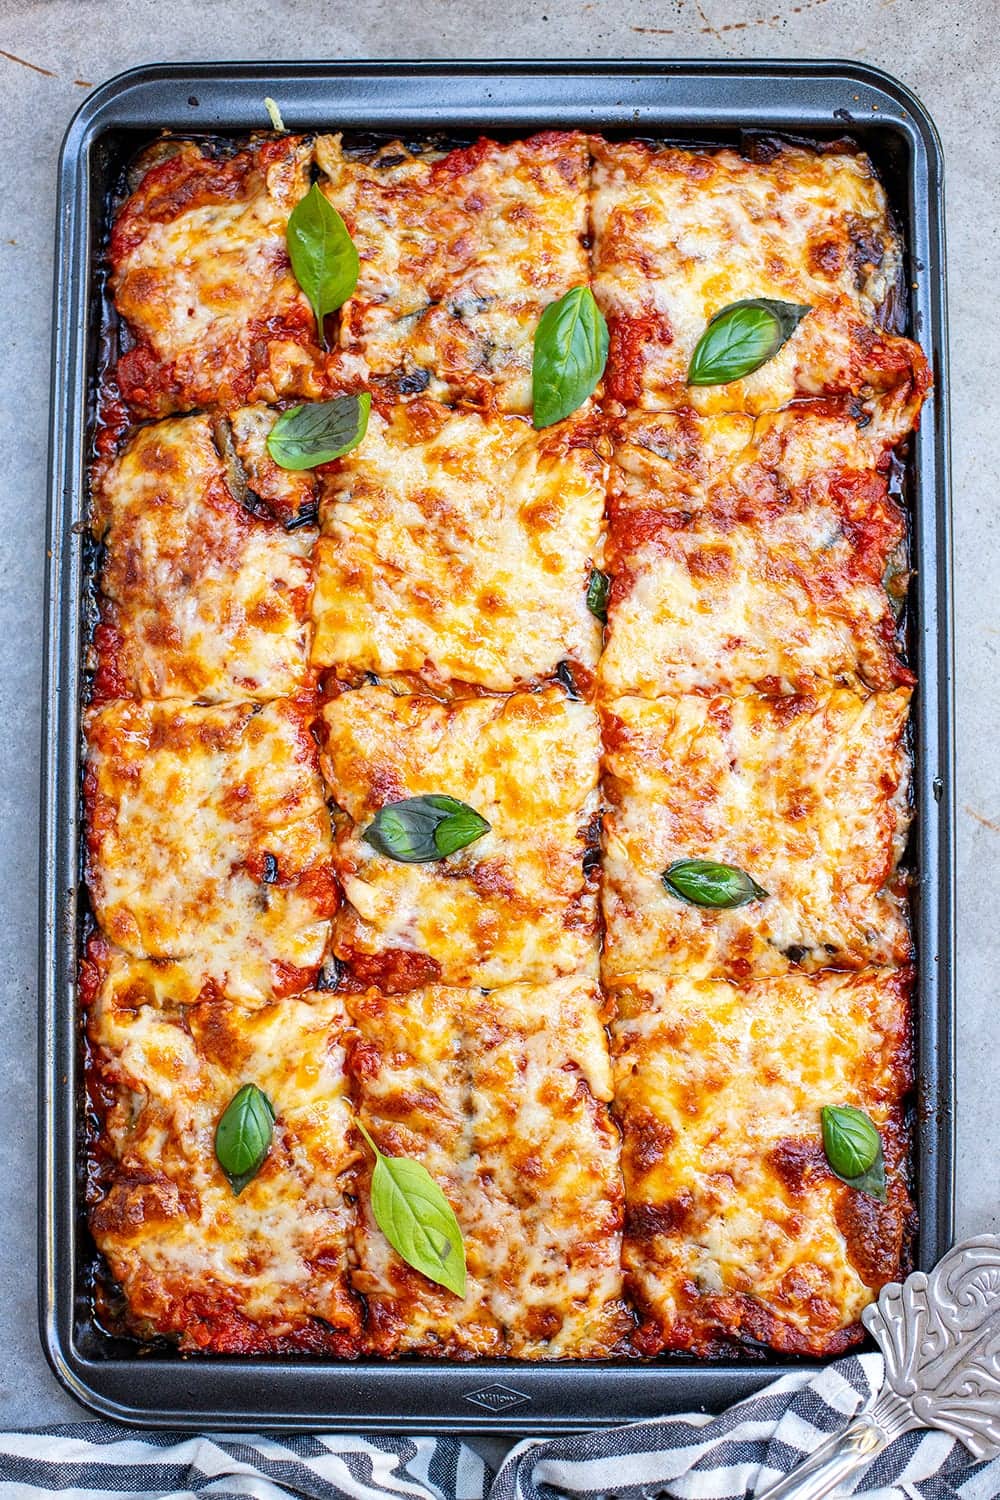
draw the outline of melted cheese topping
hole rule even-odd
[[[445,983],[494,985],[516,981],[536,982],[596,965],[595,897],[584,861],[596,812],[600,742],[596,713],[584,703],[569,701],[558,687],[502,699],[480,697],[446,704],[425,696],[396,697],[384,687],[369,687],[342,694],[323,710],[326,743],[322,769],[340,809],[334,862],[347,901],[335,918],[334,951],[362,977],[394,990],[432,979]],[[442,792],[469,804],[492,825],[488,834],[445,860],[426,864],[399,864],[365,843],[363,833],[383,805],[409,797]]]
[[[183,142],[144,175],[113,227],[111,289],[127,332],[95,480],[95,531],[106,543],[86,772],[88,880],[98,927],[80,967],[92,1109],[92,1225],[140,1337],[166,1333],[188,1350],[576,1359],[677,1349],[708,1355],[739,1339],[815,1355],[848,1347],[864,1303],[905,1268],[909,970],[910,943],[898,862],[907,825],[906,686],[882,574],[903,567],[901,516],[887,489],[891,450],[914,426],[930,379],[921,350],[882,327],[901,265],[882,192],[865,157],[780,148],[768,160],[554,134],[417,155],[398,143],[351,155],[338,137],[265,139],[229,156]],[[401,1262],[369,1209],[371,1158],[350,1125],[347,1095],[383,1149],[422,1160],[455,1208],[468,1247],[469,1293],[458,1300]],[[598,402],[542,434],[528,426],[534,332],[546,305],[589,280],[609,319],[612,348]],[[360,250],[359,286],[320,339],[285,252],[286,225],[314,165]],[[689,389],[685,371],[708,318],[730,302],[762,295],[812,306],[781,352],[745,381]],[[295,474],[274,464],[265,446],[278,406],[365,388],[375,399],[365,443],[342,461]],[[386,803],[440,791],[466,801],[491,823],[483,839],[434,864],[402,865],[374,851],[362,834]],[[822,1103],[856,1103],[880,1125],[891,1187],[885,1208],[832,1177],[819,1142]],[[277,1111],[273,1148],[258,1177],[236,1198],[213,1157],[217,1118],[245,1081],[264,1087]],[[674,860],[700,856],[746,869],[769,895],[731,912],[688,906],[666,892],[660,874]],[[604,793],[605,1003],[598,988],[595,846]],[[543,683],[563,662],[585,696],[596,683],[604,719],[604,760],[596,709],[553,688],[484,696]],[[584,600],[592,567],[612,572],[606,651]],[[113,462],[116,421],[206,407],[210,413],[139,430]],[[330,944],[347,968],[342,995],[311,990]],[[322,716],[310,689],[317,668],[330,669]],[[314,731],[336,811],[332,833]]]
[[[646,1320],[637,1342],[646,1354],[665,1348],[711,1354],[725,1336],[750,1338],[795,1353],[836,1353],[862,1336],[856,1320],[884,1283],[902,1277],[913,1214],[906,1185],[903,1097],[911,1085],[907,996],[910,975],[872,971],[865,974],[793,975],[746,985],[643,974],[614,992],[620,1015],[613,1028],[616,1110],[621,1123],[628,1214],[624,1252],[628,1284]],[[848,1103],[869,1113],[882,1134],[889,1189],[885,1206],[839,1181],[828,1168],[821,1139],[820,1108]]]
[[[260,143],[228,159],[219,161],[188,142],[146,174],[117,217],[111,240],[112,288],[117,308],[139,341],[119,362],[118,381],[125,399],[141,414],[157,415],[216,403],[225,406],[292,395],[314,400],[358,367],[324,357],[317,344],[314,318],[291,270],[284,240],[289,214],[307,189],[312,146],[291,136]]]
[[[762,411],[780,406],[800,395],[886,393],[914,419],[928,381],[926,362],[918,346],[879,330],[880,311],[894,289],[900,262],[899,246],[889,224],[884,195],[866,157],[784,147],[767,162],[751,161],[731,150],[708,152],[654,147],[642,142],[612,143],[594,139],[591,197],[594,291],[611,324],[612,343],[607,373],[608,393],[627,404],[652,407],[691,406],[703,412]],[[780,352],[753,374],[724,386],[687,387],[686,374],[694,349],[710,318],[732,302],[759,296],[812,307]]]
[[[620,428],[610,493],[609,565],[614,579],[600,680],[605,695],[685,693],[695,691],[807,691],[829,680],[856,687],[888,688],[913,679],[899,661],[895,618],[882,580],[906,536],[903,514],[889,495],[887,478],[871,464],[869,443],[850,420],[799,409],[757,418],[631,417]]]
[[[436,399],[480,399],[505,411],[531,410],[531,366],[535,326],[545,306],[589,278],[586,249],[588,153],[584,136],[551,132],[523,141],[502,144],[484,140],[440,158],[413,155],[397,142],[370,160],[344,154],[340,135],[319,137],[315,157],[325,177],[324,189],[346,223],[361,255],[359,287],[341,313],[341,347],[359,350],[375,376],[398,396],[424,390]]]
[[[308,987],[324,957],[336,895],[331,872],[331,834],[307,707],[283,699],[258,708],[249,704],[209,707],[119,702],[91,711],[87,720],[88,881],[95,914],[107,937],[134,957],[178,959],[225,986],[235,1000],[261,999]]]
[[[198,954],[179,959],[159,958],[137,958],[110,943],[104,936],[97,935],[90,938],[81,970],[81,990],[85,997],[101,990],[103,1004],[122,1011],[148,1006],[166,1011],[175,1011],[204,1002],[224,999],[228,988],[225,977],[221,982],[205,973]],[[240,1004],[253,1008],[258,1001],[258,996],[241,997]]]
[[[315,533],[304,529],[288,535],[280,526],[253,516],[235,499],[207,417],[189,417],[142,428],[104,475],[95,496],[95,529],[107,545],[100,583],[106,603],[95,636],[96,668],[95,697],[185,698],[212,701],[279,697],[302,688],[307,674],[311,556]]]
[[[321,513],[323,534],[317,549],[314,662],[336,668],[339,676],[415,674],[432,686],[452,679],[502,691],[549,676],[564,659],[592,676],[600,646],[600,627],[585,605],[590,570],[601,557],[605,464],[587,445],[591,429],[575,420],[538,434],[522,420],[452,411],[424,400],[394,408],[388,421],[373,412],[363,446],[336,465],[326,482]]]
[[[605,796],[612,806],[604,821],[605,974],[612,977],[642,970],[746,978],[781,973],[796,965],[811,969],[905,962],[911,953],[903,893],[891,886],[907,827],[907,758],[903,741],[910,695],[906,688],[864,699],[837,688],[818,697],[619,699],[605,714]],[[688,905],[666,891],[660,876],[674,861],[705,858],[745,870],[769,895],[729,911]]]
[[[611,1096],[610,1068],[595,984],[571,977],[545,986],[510,986],[489,993],[428,986],[396,1000],[372,990],[346,1001],[362,1038],[350,1057],[362,1118],[383,1151],[421,1160],[455,1208],[466,1246],[467,1292],[463,1301],[429,1284],[397,1257],[371,1217],[367,1190],[362,1191],[355,1283],[367,1304],[370,1334],[376,1351],[546,1358],[597,1356],[609,1352],[629,1323],[621,1301],[620,1261],[622,1204],[617,1134],[606,1109]]]
[[[88,1021],[93,1067],[105,1103],[101,1141],[104,1160],[101,1192],[90,1213],[95,1240],[128,1299],[130,1318],[140,1331],[177,1337],[182,1348],[237,1353],[286,1348],[313,1348],[346,1355],[358,1346],[361,1307],[350,1292],[348,1246],[355,1212],[347,1198],[357,1157],[345,1101],[343,1001],[331,993],[313,994],[253,1011],[219,998],[178,1013],[120,1003],[120,991],[105,985]],[[253,1081],[266,1093],[277,1116],[270,1151],[256,1177],[236,1196],[214,1157],[214,1135],[219,1118],[239,1087]]]

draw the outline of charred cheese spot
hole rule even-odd
[[[604,820],[604,973],[611,977],[642,970],[744,979],[782,973],[796,965],[807,970],[907,962],[911,949],[903,896],[892,885],[908,822],[905,732],[910,693],[906,688],[864,699],[836,688],[816,697],[618,699],[605,711],[605,792],[611,806]],[[661,872],[682,857],[715,859],[747,871],[769,894],[767,898],[733,910],[708,910],[674,901],[664,891]],[[808,816],[799,816],[803,795],[811,801]]]
[[[495,985],[517,981],[535,982],[579,970],[594,972],[597,954],[593,888],[585,872],[586,827],[597,805],[599,730],[594,710],[553,688],[503,699],[480,697],[444,704],[425,696],[396,697],[384,687],[367,687],[343,694],[325,707],[323,768],[333,799],[343,811],[336,838],[335,864],[346,898],[334,925],[334,952],[349,965],[357,959],[365,977],[376,978],[374,961],[384,956],[387,970],[377,975],[379,985],[398,975],[400,950],[431,958],[442,983]],[[485,837],[441,862],[418,865],[399,864],[371,848],[361,837],[384,801],[444,791],[473,807],[492,825]],[[567,926],[563,916],[576,904],[579,918]]]
[[[623,1206],[617,1133],[608,1112],[612,1080],[595,984],[569,977],[543,986],[514,985],[490,993],[433,986],[395,999],[371,990],[346,1001],[361,1038],[348,1063],[357,1083],[361,1116],[383,1150],[420,1159],[455,1207],[465,1241],[469,1284],[463,1302],[429,1284],[400,1261],[372,1221],[363,1189],[354,1285],[365,1297],[376,1352],[553,1358],[594,1357],[609,1353],[631,1323],[622,1303],[620,1257]]]
[[[433,688],[450,680],[502,691],[552,676],[561,660],[569,660],[592,671],[597,662],[601,629],[586,607],[586,579],[601,555],[605,463],[589,448],[587,424],[571,421],[539,434],[520,419],[454,412],[425,400],[394,409],[387,421],[373,412],[363,447],[331,467],[323,485],[322,537],[317,548],[314,662],[347,677],[368,670],[386,678],[407,672]]]
[[[343,1040],[347,1020],[339,996],[319,992],[251,1012],[226,999],[196,1004],[186,1012],[120,1006],[123,986],[105,986],[89,1018],[89,1040],[107,1100],[101,1139],[110,1161],[103,1192],[91,1211],[92,1233],[128,1300],[129,1318],[146,1329],[178,1340],[182,1349],[221,1352],[260,1352],[313,1346],[347,1356],[359,1348],[362,1309],[350,1286],[348,1249],[355,1215],[350,1193],[357,1161],[347,1106]],[[245,1081],[254,1081],[269,1096],[277,1116],[270,1153],[256,1178],[236,1197],[214,1158],[214,1133],[219,1116]]]
[[[143,427],[102,477],[94,501],[94,523],[107,549],[101,575],[102,625],[96,633],[95,699],[126,696],[214,701],[274,698],[299,691],[308,676],[309,604],[312,588],[311,550],[316,535],[304,529],[289,536],[278,524],[255,517],[235,498],[206,417],[187,417]]]
[[[88,880],[95,913],[106,935],[135,958],[174,960],[195,974],[225,983],[234,1000],[258,1001],[290,990],[308,988],[325,954],[336,896],[332,880],[330,823],[317,766],[308,708],[284,699],[258,708],[249,704],[209,707],[120,702],[92,710],[88,716]],[[263,881],[264,860],[269,854],[279,871],[275,884]]]
[[[592,140],[593,287],[612,329],[607,388],[617,400],[658,410],[688,405],[701,412],[768,411],[803,395],[878,395],[898,409],[904,429],[915,419],[929,382],[926,360],[917,346],[880,329],[881,312],[892,296],[900,270],[900,247],[890,227],[884,194],[866,157],[860,154],[822,154],[788,145],[764,163],[730,151],[692,152],[640,142],[612,143]],[[813,310],[772,360],[745,379],[717,387],[687,387],[686,372],[695,347],[710,318],[728,304],[757,296],[810,305]]]
[[[643,1350],[681,1349],[710,1354],[721,1337],[757,1339],[790,1353],[833,1354],[860,1339],[859,1315],[885,1282],[906,1274],[912,1215],[903,1156],[898,1147],[904,1097],[910,1087],[909,973],[872,970],[862,974],[791,975],[739,986],[727,982],[641,974],[614,989],[620,1018],[613,1025],[615,1109],[622,1129],[627,1212],[623,1257],[628,1285],[644,1317]],[[850,1101],[870,1113],[886,1141],[889,1202],[883,1207],[837,1180],[825,1164],[818,1111],[827,1100]],[[652,1131],[659,1149],[648,1150]]]
[[[814,412],[808,405],[756,419],[632,416],[619,429],[609,494],[608,567],[614,580],[599,679],[605,697],[721,691],[802,692],[830,682],[860,689],[888,689],[913,679],[899,659],[896,622],[882,579],[906,536],[904,515],[889,494],[887,476],[875,466],[882,454],[849,418]]]
[[[380,160],[368,161],[344,153],[340,136],[319,136],[315,152],[326,193],[345,220],[359,250],[361,269],[358,288],[341,315],[342,346],[358,351],[391,398],[415,387],[440,400],[466,399],[507,411],[530,411],[533,334],[544,307],[589,278],[588,259],[582,242],[587,228],[588,147],[582,134],[549,132],[521,142],[501,143],[484,140],[436,160],[432,155],[414,156],[401,145]]]

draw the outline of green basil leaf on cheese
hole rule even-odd
[[[342,456],[356,448],[365,436],[371,404],[371,393],[363,392],[357,395],[341,396],[326,402],[298,405],[281,413],[267,437],[268,452],[278,466],[291,471],[307,470]]]
[[[589,579],[586,596],[586,604],[592,615],[602,623],[606,623],[610,583],[608,575],[597,569],[592,569]]]
[[[829,1166],[837,1177],[856,1190],[865,1192],[885,1203],[887,1194],[883,1149],[880,1135],[874,1123],[866,1113],[852,1106],[824,1106],[821,1111],[821,1123],[824,1149]]]
[[[324,318],[344,304],[357,287],[360,266],[358,252],[343,220],[315,182],[291,212],[286,231],[286,245],[293,272],[314,313],[319,344],[325,349]]]
[[[372,1213],[379,1228],[404,1261],[429,1279],[461,1297],[465,1295],[467,1274],[464,1241],[455,1213],[439,1187],[421,1163],[409,1158],[388,1156],[380,1150],[363,1124],[355,1117],[355,1124],[376,1157],[370,1193]]]
[[[669,892],[686,903],[710,908],[725,909],[736,908],[767,897],[768,893],[744,871],[734,866],[703,859],[687,859],[673,862],[662,874],[663,882]]]
[[[802,318],[811,310],[810,306],[762,298],[740,300],[723,308],[711,318],[692,355],[687,375],[688,383],[697,386],[725,384],[744,378],[773,358],[795,330]]]
[[[490,830],[490,824],[468,805],[445,794],[430,794],[406,799],[385,805],[362,834],[363,839],[380,853],[402,863],[423,863],[439,860],[473,843]]]
[[[239,1196],[245,1186],[257,1175],[270,1149],[275,1114],[268,1096],[254,1083],[246,1083],[237,1092],[217,1122],[214,1144],[217,1161],[231,1184],[234,1195]]]
[[[535,331],[532,374],[533,398],[533,422],[536,429],[548,427],[575,412],[592,393],[603,375],[609,347],[608,326],[588,286],[574,287],[544,310]]]

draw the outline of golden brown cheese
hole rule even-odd
[[[318,346],[314,316],[291,270],[284,240],[289,214],[308,188],[313,146],[300,138],[284,136],[261,141],[232,156],[220,156],[187,141],[147,172],[116,218],[110,242],[111,286],[116,308],[137,341],[118,361],[117,380],[124,399],[141,415],[159,415],[216,403],[227,406],[291,395],[315,400],[344,378],[363,383],[364,371],[359,363],[326,357]]]
[[[431,981],[457,985],[537,982],[597,966],[595,895],[589,858],[597,800],[599,729],[594,709],[554,688],[503,699],[480,697],[445,703],[423,696],[396,697],[386,688],[373,686],[343,693],[324,709],[325,748],[322,765],[333,798],[342,811],[337,820],[335,864],[345,898],[334,924],[334,951],[360,979],[394,991]],[[402,864],[373,849],[362,836],[382,806],[405,798],[442,792],[468,804],[491,824],[488,834],[440,862]]]
[[[326,951],[336,894],[331,865],[331,828],[319,773],[309,705],[280,699],[270,703],[203,707],[122,701],[91,710],[85,723],[88,743],[86,774],[88,881],[94,912],[105,934],[132,957],[177,960],[222,985],[234,1000],[257,1001],[304,989],[313,982]]]
[[[348,1356],[358,1348],[362,1308],[350,1289],[350,1253],[356,1216],[351,1194],[357,1158],[344,1079],[344,1002],[334,993],[314,993],[252,1011],[219,997],[180,1011],[134,1005],[134,988],[126,982],[102,987],[89,1014],[90,1078],[102,1117],[95,1193],[90,1212],[91,1230],[127,1300],[130,1326],[146,1338],[156,1333],[176,1339],[184,1350],[241,1353],[300,1350]],[[257,1176],[236,1196],[215,1157],[214,1136],[219,1118],[240,1086],[252,1081],[267,1094],[276,1115],[271,1148]]]
[[[226,1000],[227,982],[206,974],[197,954],[182,959],[160,958],[136,958],[115,945],[98,931],[88,939],[79,974],[81,1000],[84,1005],[89,1005],[100,990],[103,1004],[122,1011],[148,1006],[167,1011],[178,1011],[197,1004]],[[255,997],[241,998],[240,1004],[254,1005]],[[240,988],[238,974],[235,989]]]
[[[94,633],[95,672],[94,697],[182,698],[215,701],[274,698],[294,693],[304,685],[308,672],[312,533],[305,528],[289,535],[278,523],[252,515],[235,496],[208,417],[195,415],[140,428],[121,455],[104,473],[94,494],[94,528],[105,544],[100,622]]]
[[[888,218],[884,194],[864,154],[819,153],[789,145],[754,161],[732,150],[698,151],[594,138],[591,202],[593,288],[612,331],[605,390],[616,401],[658,409],[689,405],[702,412],[765,411],[804,395],[880,396],[914,419],[930,379],[920,348],[881,329],[882,309],[895,291],[901,252]],[[723,386],[687,387],[686,374],[694,349],[710,318],[731,303],[759,296],[812,307],[781,351],[753,374]]]
[[[842,486],[846,477],[857,475],[886,476],[892,471],[894,449],[909,430],[867,420],[836,403],[809,400],[778,412],[758,414],[733,413],[705,416],[689,411],[633,412],[610,423],[614,459],[607,488],[613,509],[678,513],[676,524],[703,510],[740,519],[814,496],[833,504],[830,492]]]
[[[622,1129],[627,1211],[623,1258],[627,1283],[644,1319],[635,1341],[643,1354],[682,1349],[702,1355],[724,1352],[727,1340],[745,1340],[793,1353],[836,1354],[860,1338],[859,1315],[886,1282],[905,1276],[913,1214],[907,1188],[904,1097],[912,1086],[908,996],[910,973],[871,970],[858,974],[791,975],[744,985],[679,976],[640,975],[613,991],[620,1015],[613,1028],[615,1107]],[[847,1104],[867,1111],[882,1136],[888,1180],[887,1204],[840,1182],[828,1168],[821,1138],[820,1107]]]
[[[605,711],[604,837],[603,902],[606,931],[603,967],[606,978],[648,970],[699,977],[757,978],[799,966],[808,970],[906,962],[911,950],[903,889],[894,879],[908,824],[906,726],[910,692],[904,688],[864,699],[845,689],[819,695],[771,698],[690,696],[650,700],[632,697],[617,700]],[[769,895],[741,907],[720,910],[687,904],[667,891],[660,876],[675,860],[715,860],[746,871]]]
[[[808,691],[825,683],[884,689],[914,680],[900,660],[895,613],[883,580],[890,568],[900,571],[906,522],[865,435],[849,418],[816,411],[808,405],[758,417],[696,418],[689,414],[633,415],[618,427],[609,496],[608,565],[612,578],[607,637],[598,673],[606,697],[694,692]]]
[[[410,673],[432,687],[455,681],[502,691],[551,676],[561,661],[569,661],[580,686],[591,679],[600,647],[600,627],[585,605],[590,571],[601,560],[605,462],[588,446],[598,438],[592,423],[570,420],[539,434],[521,418],[453,411],[424,399],[393,408],[387,420],[373,412],[362,447],[329,469],[321,505],[322,536],[317,548],[314,662],[351,681],[371,671],[384,678]]]
[[[621,1223],[623,1206],[617,1132],[609,1117],[610,1067],[595,984],[570,977],[542,986],[516,985],[484,993],[431,986],[394,999],[372,990],[346,999],[361,1038],[349,1056],[361,1118],[382,1150],[422,1161],[455,1209],[466,1246],[467,1290],[464,1300],[431,1285],[397,1257],[371,1217],[366,1181],[362,1188],[354,1286],[366,1298],[369,1337],[375,1352],[546,1359],[594,1357],[609,1353],[631,1322],[621,1300]]]
[[[191,1351],[580,1359],[675,1349],[711,1356],[736,1341],[829,1355],[855,1341],[859,1311],[904,1266],[913,1213],[906,1190],[909,970],[910,944],[898,863],[907,823],[906,686],[883,574],[905,570],[902,516],[888,489],[892,450],[915,424],[930,376],[918,347],[887,330],[901,261],[883,195],[864,156],[767,147],[754,158],[553,134],[418,154],[399,144],[345,152],[340,136],[260,140],[233,154],[184,142],[162,148],[117,217],[110,249],[113,296],[125,330],[116,380],[133,416],[211,411],[138,431],[117,459],[129,412],[107,387],[93,520],[106,545],[86,762],[87,874],[97,924],[78,977],[88,1023],[93,1228],[141,1338],[163,1333]],[[350,1125],[349,1095],[382,1148],[422,1160],[454,1206],[468,1246],[469,1294],[459,1301],[401,1262],[370,1213],[370,1154]],[[545,305],[590,279],[612,330],[602,403],[541,434],[530,428],[532,338]],[[320,339],[284,249],[286,223],[314,164],[360,249],[360,284]],[[787,346],[755,375],[718,389],[685,386],[689,357],[712,312],[753,295],[813,304]],[[492,824],[485,838],[435,864],[401,865],[374,851],[362,834],[384,804],[435,791],[466,800]],[[265,446],[280,406],[365,387],[375,397],[367,438],[348,458],[311,472],[282,470]],[[832,1177],[819,1139],[822,1103],[859,1104],[881,1127],[891,1187],[885,1208]],[[256,1180],[234,1198],[211,1150],[218,1115],[244,1081],[265,1087],[278,1113],[272,1152]],[[697,856],[745,868],[769,895],[732,912],[685,906],[662,886],[667,864]],[[596,848],[603,793],[606,1003],[597,988]],[[592,567],[613,575],[606,646],[584,600]],[[594,709],[552,687],[526,692],[555,672],[588,696],[597,673],[606,755]],[[312,990],[329,947],[346,966],[342,995]],[[329,669],[323,715],[306,689],[314,668]],[[315,651],[309,660],[309,590],[316,561]],[[333,838],[314,734],[336,810]],[[612,1080],[604,1010],[616,1010]]]
[[[318,137],[315,150],[324,189],[346,223],[359,252],[362,267],[357,290],[340,314],[341,347],[360,352],[375,378],[394,399],[423,391],[439,400],[470,400],[507,411],[530,412],[533,336],[541,311],[573,286],[587,283],[590,268],[583,241],[587,231],[588,148],[582,134],[549,132],[523,141],[500,143],[484,139],[444,155],[415,155],[395,141],[370,158],[344,151],[340,135]]]
[[[383,1152],[420,1161],[453,1207],[466,1243],[467,1291],[464,1299],[434,1285],[398,1257],[376,1225],[370,1206],[370,1167],[363,1173],[359,1186],[361,1203],[354,1284],[366,1301],[369,1336],[374,1352],[414,1352],[487,1356],[501,1354],[505,1335],[489,1305],[488,1266],[471,1234],[478,1225],[495,1234],[475,1171],[461,1005],[470,992],[434,988],[416,989],[397,1000],[372,991],[346,997],[360,1038],[349,1054],[348,1066],[354,1081],[359,1117]]]

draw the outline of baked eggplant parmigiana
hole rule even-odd
[[[90,1230],[102,1258],[97,1315],[117,1333],[207,1353],[555,1360],[776,1351],[829,1356],[859,1341],[863,1308],[906,1269],[916,1219],[909,1189],[913,958],[902,856],[909,822],[909,671],[900,624],[908,571],[900,453],[931,384],[924,354],[896,328],[904,254],[871,163],[847,142],[816,150],[770,140],[714,150],[548,131],[523,140],[446,146],[333,135],[161,140],[135,163],[108,238],[114,352],[102,376],[91,491],[95,591],[84,801],[91,924],[80,963],[88,1086]]]

